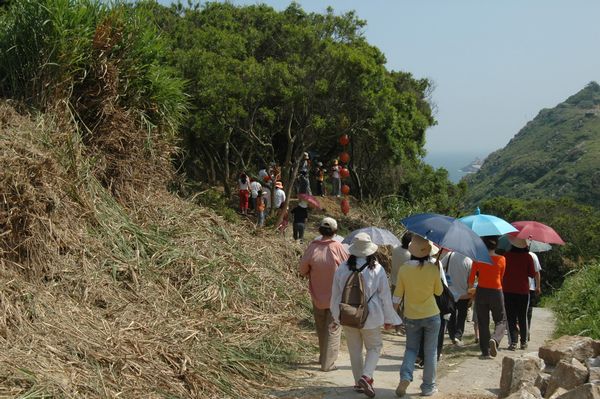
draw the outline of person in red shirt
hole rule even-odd
[[[504,295],[505,306],[507,317],[510,343],[508,349],[515,350],[519,334],[520,336],[520,349],[526,349],[528,332],[527,321],[527,311],[529,304],[529,277],[533,278],[535,274],[533,259],[531,258],[526,240],[509,236],[509,240],[512,246],[510,250],[504,254],[506,261],[506,269],[502,284]],[[517,321],[520,327],[517,330]]]
[[[505,258],[495,253],[498,240],[498,236],[484,236],[482,239],[488,249],[489,254],[493,262],[492,265],[474,260],[468,280],[469,293],[473,290],[476,276],[478,281],[475,293],[475,309],[479,325],[479,330],[480,338],[479,342],[482,358],[488,358],[497,356],[497,349],[506,330],[506,319],[502,287],[502,283],[505,272]],[[495,325],[495,331],[491,337],[489,327],[490,311]]]

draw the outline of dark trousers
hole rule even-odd
[[[520,334],[520,344],[527,344],[528,329],[527,326],[527,313],[529,302],[529,294],[504,293],[505,308],[507,316],[510,344],[516,344]],[[519,327],[517,330],[517,324],[518,323]]]
[[[439,361],[442,352],[445,333],[447,321],[440,313],[440,322],[441,320],[440,328],[438,336],[437,355],[437,361]],[[418,356],[422,361],[424,358],[424,353],[425,339],[424,334],[421,338],[420,346]]]
[[[490,339],[494,339],[499,345],[506,331],[506,315],[504,305],[504,299],[503,292],[499,290],[478,287],[476,291],[475,310],[478,322],[480,339],[479,342],[482,355],[489,355],[489,343]],[[495,325],[493,336],[490,332],[490,312]]]
[[[316,184],[316,195],[321,196],[325,194],[324,187],[324,182],[322,181],[317,181]]]
[[[457,339],[461,341],[464,331],[468,308],[469,303],[469,299],[459,299],[455,304],[455,311],[451,313],[450,318],[448,322],[448,333],[451,340]]]
[[[527,312],[527,316],[528,336],[528,341],[530,340],[531,326],[532,314],[533,308],[537,303],[537,297],[535,291],[530,290],[529,295],[529,304]]]
[[[249,201],[249,209],[251,210],[255,210],[256,208],[256,206],[257,198],[250,196]]]
[[[303,239],[304,235],[305,225],[304,223],[293,223],[293,236],[294,240],[301,239]]]

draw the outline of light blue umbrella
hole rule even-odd
[[[518,231],[516,228],[506,221],[496,216],[485,214],[481,214],[478,206],[475,213],[476,214],[457,219],[470,228],[479,236],[500,236],[509,233]]]
[[[397,246],[401,245],[400,240],[389,230],[372,226],[359,229],[352,232],[347,236],[346,236],[342,242],[343,243],[351,244],[356,234],[363,232],[368,234],[371,238],[372,242],[378,245],[386,245]]]

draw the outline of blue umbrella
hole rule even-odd
[[[479,236],[498,236],[518,231],[516,228],[506,221],[493,215],[481,214],[478,206],[475,213],[476,214],[457,219],[466,225],[474,231]]]
[[[419,235],[431,241],[439,246],[462,254],[472,259],[486,263],[493,264],[487,248],[479,236],[464,224],[452,217],[431,213],[424,213],[408,217],[401,220],[402,224],[410,231]]]
[[[354,231],[344,238],[343,243],[351,244],[353,239],[356,234],[363,232],[369,234],[374,244],[381,245],[386,245],[397,246],[401,245],[400,240],[390,231],[386,229],[375,227],[366,227]]]

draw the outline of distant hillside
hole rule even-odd
[[[518,198],[548,198],[571,197],[580,202],[600,207],[600,85],[592,81],[582,90],[554,108],[541,110],[538,115],[523,128],[504,148],[489,155],[479,171],[465,178],[469,186],[468,202],[474,204],[493,196],[506,196]]]

